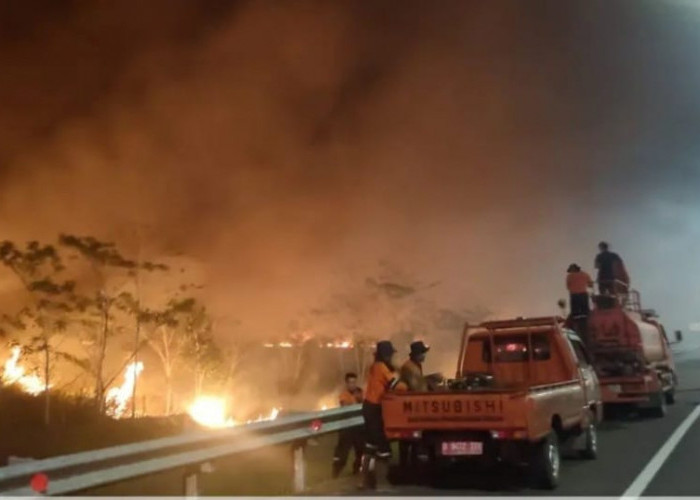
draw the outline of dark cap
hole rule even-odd
[[[428,352],[430,348],[422,341],[416,341],[410,344],[410,354],[414,355],[418,355],[427,353]]]
[[[387,340],[377,342],[376,347],[376,353],[381,356],[386,357],[390,356],[396,352],[396,350],[391,342]]]

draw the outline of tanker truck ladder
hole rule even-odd
[[[623,307],[629,311],[638,313],[642,314],[641,301],[640,295],[638,291],[634,289],[629,289],[628,293],[625,296],[625,301],[622,303]]]
[[[642,314],[640,294],[637,290],[630,288],[628,284],[618,280],[610,281],[598,281],[599,294],[593,296],[593,301],[596,308],[603,309],[608,309],[619,306],[628,311]]]

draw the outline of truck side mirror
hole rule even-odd
[[[681,342],[683,338],[682,333],[680,330],[676,330],[675,333],[675,338],[676,342]]]

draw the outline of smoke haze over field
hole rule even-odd
[[[135,252],[139,233],[147,256],[184,255],[203,262],[208,299],[218,316],[241,319],[248,331],[272,332],[349,282],[363,282],[382,258],[426,281],[441,281],[431,292],[439,302],[455,308],[483,305],[500,314],[554,314],[568,264],[575,261],[590,271],[598,240],[607,239],[626,261],[634,284],[673,330],[700,320],[699,260],[700,104],[700,9],[682,1],[513,1],[231,2],[171,0],[99,3],[41,1],[31,3],[0,0],[0,226],[8,239],[53,238],[62,231],[114,239]],[[12,292],[3,274],[0,285]]]

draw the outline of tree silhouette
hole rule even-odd
[[[166,391],[165,414],[171,414],[173,410],[173,387],[175,370],[181,363],[190,346],[191,338],[186,326],[187,317],[191,314],[196,304],[196,300],[191,298],[171,299],[162,309],[143,309],[138,312],[145,327],[145,338],[148,345],[155,353],[160,361],[165,380]]]
[[[83,333],[82,343],[88,354],[86,360],[68,356],[69,360],[84,368],[94,378],[94,401],[99,414],[104,412],[104,396],[108,385],[105,379],[105,360],[110,339],[125,329],[123,323],[118,321],[119,312],[130,312],[127,302],[131,295],[126,290],[134,284],[133,279],[140,270],[152,271],[169,269],[165,265],[149,262],[140,262],[125,257],[114,243],[102,241],[90,236],[78,236],[62,233],[59,237],[60,246],[74,251],[88,263],[92,272],[94,286],[86,287],[89,291],[80,295],[74,294],[73,299],[74,309],[77,314],[75,320],[81,326]]]
[[[68,280],[60,281],[60,274],[65,269],[59,254],[54,246],[31,241],[22,248],[10,241],[6,240],[0,243],[0,262],[13,272],[29,296],[29,304],[17,316],[15,325],[21,330],[31,333],[28,350],[43,353],[44,377],[45,381],[44,394],[44,421],[48,426],[51,416],[51,403],[50,387],[53,347],[51,343],[52,336],[66,329],[66,315],[71,309],[69,298],[75,287],[75,282]]]
[[[213,334],[213,322],[205,306],[192,298],[178,313],[179,321],[179,327],[184,330],[185,340],[183,348],[183,355],[193,369],[194,375],[194,393],[198,397],[202,392],[206,381],[222,373],[225,354],[215,340]]]

